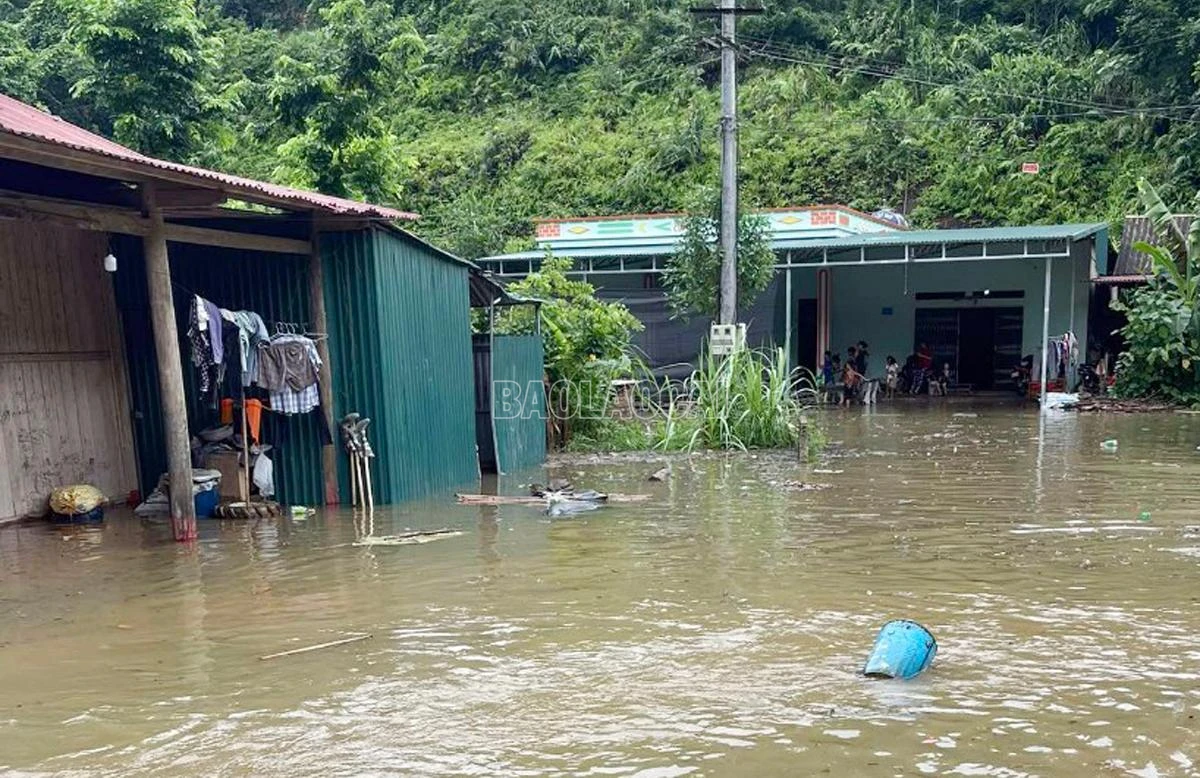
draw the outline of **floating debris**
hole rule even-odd
[[[364,641],[373,637],[371,634],[364,634],[343,639],[272,654],[261,656],[258,658],[263,661],[278,658],[306,653],[328,648]]]
[[[779,484],[780,487],[788,490],[804,492],[817,491],[821,491],[830,488],[830,484],[811,483],[800,481],[786,481]]]
[[[649,475],[648,480],[652,482],[665,482],[671,477],[671,469],[668,467],[664,467]]]
[[[931,665],[937,653],[937,643],[931,632],[919,623],[909,620],[894,620],[884,625],[878,635],[873,649],[863,669],[863,674],[869,677],[910,679],[921,673]]]
[[[541,506],[547,503],[546,497],[498,495],[459,494],[455,497],[460,504],[469,505],[518,505]],[[630,503],[643,502],[652,499],[652,495],[646,494],[602,494],[606,502],[613,503]],[[575,497],[590,493],[585,492]]]
[[[422,544],[460,536],[464,534],[463,530],[449,529],[418,531],[388,536],[367,536],[352,544],[356,547],[395,546]]]

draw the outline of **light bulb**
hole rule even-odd
[[[117,258],[111,252],[103,258],[104,270],[110,273],[115,273],[117,270]]]

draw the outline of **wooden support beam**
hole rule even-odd
[[[182,366],[171,283],[166,231],[161,212],[155,204],[153,184],[146,183],[143,190],[143,204],[149,228],[143,239],[150,308],[158,367],[166,448],[170,481],[169,494],[170,511],[173,534],[177,542],[196,540],[197,530],[192,491],[192,472]]]
[[[295,255],[310,255],[313,246],[309,241],[232,232],[222,230],[175,224],[166,224],[167,241],[228,248],[268,253],[277,253]]]
[[[57,169],[62,169],[135,183],[154,182],[197,188],[197,176],[193,173],[161,167],[150,163],[105,156],[96,152],[75,149],[0,131],[0,156]],[[227,195],[248,202],[294,210],[310,210],[302,203],[297,203],[287,198],[277,197],[261,192],[250,186],[235,186],[213,181],[213,189],[220,189]]]
[[[151,220],[135,212],[107,206],[75,203],[68,201],[10,194],[0,194],[0,219],[17,219],[54,221],[74,228],[147,237],[152,228]],[[310,241],[251,234],[177,224],[164,224],[166,239],[171,242],[230,248],[250,251],[307,256],[311,251]]]
[[[315,227],[312,234],[308,271],[310,320],[315,332],[328,334],[328,320],[324,292],[323,265],[320,250],[320,236]],[[333,384],[329,342],[327,337],[317,341],[316,346],[322,363],[319,372],[319,389],[320,411],[331,434],[335,432],[333,409]],[[332,442],[322,448],[322,467],[325,505],[336,505],[340,503],[340,497],[337,473],[337,445]]]

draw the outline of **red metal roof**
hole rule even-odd
[[[385,207],[272,184],[149,157],[65,121],[0,93],[0,131],[65,148],[86,152],[127,163],[153,179],[155,170],[180,174],[196,179],[195,186],[211,189],[215,188],[252,196],[257,194],[280,203],[342,215],[402,220],[417,220],[416,214]]]

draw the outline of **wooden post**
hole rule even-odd
[[[319,233],[314,225],[312,234],[308,276],[310,317],[315,332],[328,334],[328,322],[324,296],[323,267],[320,249]],[[329,337],[317,339],[316,347],[322,363],[318,376],[319,382],[319,399],[324,422],[334,438],[332,367],[329,348]],[[334,442],[322,448],[322,467],[325,505],[336,505],[340,503],[337,469],[337,449]]]
[[[170,512],[174,537],[178,541],[192,541],[198,537],[192,491],[193,481],[181,357],[172,292],[166,233],[161,211],[155,204],[153,184],[145,183],[143,187],[143,208],[149,221],[149,229],[143,240],[150,308],[158,366],[170,487],[169,492]]]

